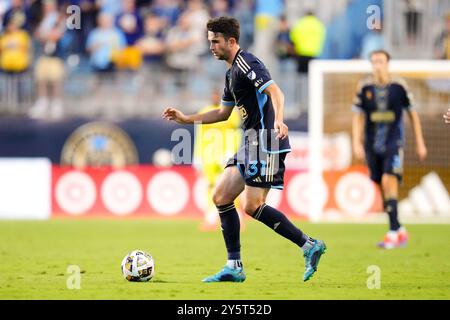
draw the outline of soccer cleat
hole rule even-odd
[[[241,268],[233,269],[225,265],[222,270],[217,273],[213,275],[203,279],[202,282],[210,283],[211,282],[244,282],[246,278],[245,272],[244,272],[243,268]]]
[[[397,233],[398,232],[393,231],[395,232],[389,231],[384,237],[383,241],[378,243],[378,247],[385,249],[391,249],[399,247],[399,237]]]
[[[303,281],[308,281],[313,275],[317,270],[321,255],[325,253],[326,249],[326,246],[324,242],[320,240],[315,240],[314,245],[313,247],[308,250],[304,252],[305,264],[305,270],[304,274]]]
[[[402,227],[397,231],[398,237],[398,246],[400,247],[404,247],[407,245],[409,238],[409,236],[406,230]]]

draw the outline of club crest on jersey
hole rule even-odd
[[[254,71],[250,71],[247,75],[248,79],[253,80],[257,79],[256,78],[256,73]]]
[[[369,90],[367,90],[366,93],[366,98],[369,100],[371,100],[373,96],[372,92]]]

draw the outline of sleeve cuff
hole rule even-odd
[[[270,84],[274,83],[274,80],[270,80],[264,84],[258,89],[259,93],[262,93]]]
[[[351,107],[352,112],[357,113],[362,113],[364,112],[362,108],[358,106],[354,105],[352,105],[352,109]]]
[[[236,103],[233,101],[227,101],[221,100],[221,105],[229,107],[234,107]]]

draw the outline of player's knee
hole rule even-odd
[[[234,201],[231,199],[224,194],[220,189],[215,189],[213,192],[212,200],[215,205],[216,206],[220,206],[228,204]]]
[[[244,212],[252,217],[254,214],[257,210],[264,202],[262,201],[245,201],[244,206]]]
[[[383,175],[381,183],[382,188],[383,192],[385,198],[389,198],[396,197],[398,192],[398,186],[397,177],[392,175]]]

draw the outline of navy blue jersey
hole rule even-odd
[[[404,146],[404,137],[403,110],[411,110],[413,107],[412,96],[408,89],[405,81],[401,79],[397,78],[392,79],[390,83],[383,87],[375,85],[372,76],[362,81],[359,85],[352,109],[356,112],[363,112],[365,115],[365,147],[367,151],[382,154],[388,152],[392,152]]]
[[[253,55],[240,49],[237,53],[231,67],[226,74],[225,86],[222,98],[222,105],[231,107],[236,106],[241,114],[243,129],[248,130],[253,129],[258,131],[260,135],[260,143],[262,143],[262,150],[270,152],[290,152],[289,137],[282,140],[274,140],[276,135],[273,131],[274,127],[275,114],[270,97],[263,93],[264,89],[274,82],[264,64],[257,58]]]

